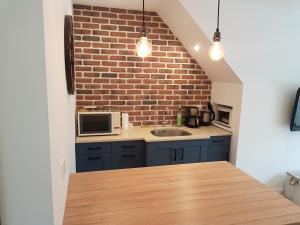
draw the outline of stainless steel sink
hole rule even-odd
[[[163,137],[178,136],[187,136],[192,134],[188,132],[183,130],[174,128],[175,129],[171,128],[167,128],[169,129],[155,129],[151,131],[152,134],[159,137]]]

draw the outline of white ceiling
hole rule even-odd
[[[92,5],[108,7],[121,8],[128,9],[141,10],[142,8],[142,0],[73,0],[73,3],[82,4]],[[145,7],[147,11],[156,11],[156,10],[159,6],[159,2],[164,0],[145,0]]]

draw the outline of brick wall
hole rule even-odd
[[[172,111],[168,119],[174,121],[179,106],[197,106],[201,109],[206,108],[206,103],[210,98],[211,83],[204,71],[190,55],[168,27],[155,12],[146,12],[146,21],[148,36],[153,46],[153,53],[151,57],[143,59],[135,55],[135,45],[139,38],[142,19],[141,11],[128,10],[81,5],[74,5],[74,28],[77,101],[77,107],[90,106],[96,106],[103,109],[112,109],[116,108],[129,113],[130,121],[137,125],[144,125],[155,124],[155,120],[162,121],[162,108],[167,107]],[[155,115],[157,111],[159,116]]]

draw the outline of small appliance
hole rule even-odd
[[[232,119],[232,108],[225,106],[218,105],[216,109],[216,123],[229,128],[231,127]]]
[[[186,122],[186,126],[190,128],[198,128],[200,126],[199,113],[198,107],[188,107],[187,110]]]
[[[206,126],[212,125],[211,124],[211,123],[215,118],[215,112],[214,112],[212,104],[209,101],[208,103],[208,111],[202,111],[201,114],[201,125]]]
[[[87,136],[108,135],[116,135],[121,133],[120,114],[120,112],[108,112],[98,111],[88,112],[84,111],[82,112],[78,112],[78,122],[77,120],[78,128],[78,136]]]

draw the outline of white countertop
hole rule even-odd
[[[81,137],[76,137],[76,143],[83,143],[104,142],[125,141],[129,141],[142,140],[146,142],[174,141],[181,140],[209,139],[212,136],[225,136],[232,135],[231,132],[214,126],[202,127],[193,129],[185,127],[186,126],[180,127],[160,127],[150,126],[148,127],[132,127],[128,129],[123,129],[120,135],[95,136]],[[151,131],[155,129],[169,129],[171,128],[175,128],[187,131],[193,135],[185,136],[160,137],[152,135]]]

